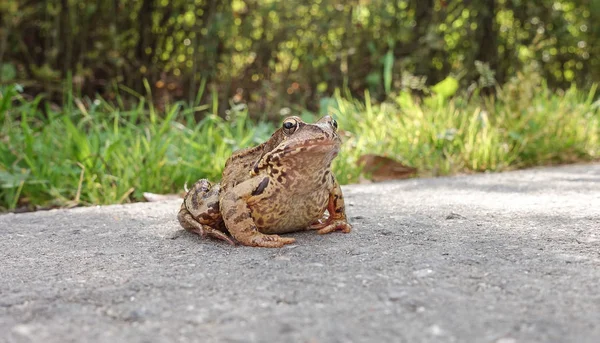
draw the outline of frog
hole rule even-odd
[[[226,161],[220,183],[213,183],[206,179],[200,179],[187,191],[177,216],[181,226],[188,231],[204,237],[211,237],[235,245],[239,244],[254,247],[279,248],[295,242],[295,238],[280,235],[299,231],[316,230],[319,235],[337,232],[350,233],[351,227],[346,216],[343,192],[330,166],[340,150],[341,141],[336,120],[328,115],[313,123],[307,123],[297,116],[291,116],[284,119],[282,124],[263,144],[234,152]]]

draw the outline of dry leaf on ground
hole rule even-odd
[[[363,167],[363,176],[365,173],[370,180],[377,182],[391,180],[408,178],[416,174],[417,169],[403,164],[391,158],[373,154],[362,155],[358,160],[358,165]]]

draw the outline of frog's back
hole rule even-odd
[[[251,177],[251,173],[255,165],[265,153],[271,150],[279,144],[284,139],[279,129],[271,137],[268,141],[257,146],[235,151],[227,160],[222,175],[221,186],[224,191],[250,178]]]
[[[227,189],[236,185],[248,179],[253,166],[260,157],[263,150],[262,144],[258,146],[239,150],[233,153],[226,162],[222,176],[221,185],[223,189]]]

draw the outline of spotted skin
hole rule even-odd
[[[212,185],[207,179],[201,179],[195,183],[185,196],[178,215],[178,219],[183,228],[191,232],[196,233],[203,237],[209,236],[226,241],[234,246],[235,242],[227,234],[227,230],[225,226],[220,212],[219,199],[220,184]]]
[[[232,244],[235,240],[243,245],[265,247],[278,247],[295,242],[294,238],[282,237],[277,234],[313,229],[322,234],[338,231],[349,233],[352,227],[347,222],[342,192],[331,170],[331,163],[338,153],[341,141],[336,131],[337,123],[327,116],[313,124],[307,124],[297,117],[286,117],[281,128],[276,131],[268,141],[258,146],[234,153],[227,161],[221,183],[213,186],[206,180],[199,180],[186,196],[178,217],[182,226],[190,231],[224,240]]]

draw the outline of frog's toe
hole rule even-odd
[[[226,234],[218,230],[212,228],[208,226],[199,224],[199,225],[189,229],[186,229],[190,232],[195,233],[199,235],[203,238],[210,237],[224,241],[231,245],[236,245],[235,241],[230,237]]]
[[[203,225],[201,229],[195,228],[188,231],[193,232],[198,234],[203,238],[207,236],[221,240],[225,241],[226,242],[231,245],[236,245],[235,241],[230,237],[226,234],[218,230],[212,228],[205,225]]]
[[[295,238],[283,237],[273,234],[269,235],[263,234],[258,234],[251,238],[248,245],[259,247],[273,248],[277,248],[282,247],[287,244],[291,244],[295,242]]]
[[[336,231],[340,231],[344,233],[349,233],[351,230],[351,225],[344,221],[333,221],[333,222],[317,231],[318,234],[327,234]]]
[[[235,241],[225,233],[219,230],[213,228],[207,225],[203,225],[193,220],[182,221],[182,226],[188,231],[199,235],[203,238],[207,237],[207,236],[225,241],[226,242],[231,245],[236,245]]]
[[[311,230],[316,230],[321,229],[328,225],[328,222],[323,220],[319,219],[309,225],[308,229]]]

